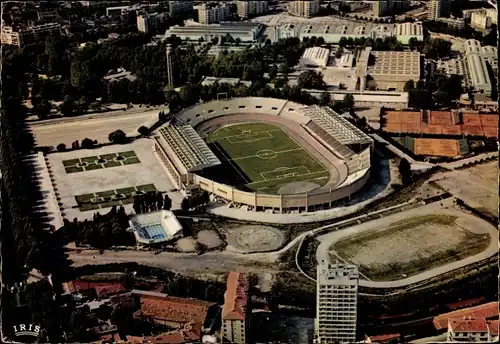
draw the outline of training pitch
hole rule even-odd
[[[79,208],[83,211],[93,210],[132,203],[134,195],[141,195],[150,192],[157,191],[156,187],[152,184],[147,184],[131,187],[104,191],[74,196]]]
[[[86,171],[90,171],[98,169],[108,168],[127,165],[140,163],[139,159],[134,151],[125,151],[127,152],[113,153],[95,156],[91,156],[66,160],[63,160],[62,162],[65,168],[66,173],[73,173]]]
[[[368,278],[375,281],[390,281],[408,277],[436,267],[460,260],[483,251],[487,248],[490,242],[489,225],[481,220],[456,212],[444,212],[440,214],[429,214],[412,217],[401,217],[396,221],[392,221],[381,227],[365,224],[367,231],[350,236],[333,243],[330,253],[331,259],[340,258],[354,264],[358,265],[361,273]]]
[[[329,181],[329,171],[292,138],[277,126],[260,123],[244,123],[225,126],[220,128],[208,135],[206,139],[208,144],[225,165],[233,170],[227,173],[233,173],[238,176],[236,186],[243,186],[248,189],[264,193],[276,193],[284,185],[295,182],[312,182],[320,187]]]

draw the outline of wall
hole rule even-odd
[[[332,189],[317,193],[306,194],[308,193],[289,195],[271,195],[248,192],[241,191],[233,187],[227,185],[221,184],[195,174],[194,177],[194,182],[200,186],[200,188],[216,195],[228,201],[254,207],[260,207],[281,209],[305,207],[326,204],[346,198],[362,188],[370,178],[370,173],[366,173],[364,176],[355,181],[351,184],[337,189]]]

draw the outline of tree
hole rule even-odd
[[[407,185],[411,182],[412,176],[411,165],[406,158],[402,158],[399,165],[399,172],[401,176],[403,184]]]
[[[81,143],[81,147],[84,149],[90,149],[94,147],[94,141],[88,138],[84,138]]]
[[[355,103],[353,95],[349,93],[345,94],[345,95],[343,99],[343,102],[347,109],[349,109],[349,110],[354,108]]]
[[[191,198],[189,197],[187,197],[183,199],[181,203],[181,209],[184,211],[188,211],[190,210],[192,206],[191,205]]]
[[[58,144],[56,148],[58,150],[56,151],[62,152],[66,151],[66,145],[63,143],[59,143],[61,144]]]
[[[121,130],[116,130],[108,135],[108,139],[111,143],[118,144],[122,144],[127,142],[127,137],[125,133]]]
[[[172,206],[172,201],[168,195],[166,194],[164,195],[163,208],[165,210],[170,210]]]
[[[320,105],[325,106],[331,105],[330,104],[331,102],[331,98],[329,93],[325,91],[321,93],[320,100]]]
[[[147,127],[143,126],[141,126],[140,128],[139,126],[138,132],[140,135],[147,136],[149,133],[149,129]]]
[[[336,51],[335,53],[335,57],[337,58],[341,58],[342,54],[343,56],[344,51],[342,47],[343,46],[339,46]]]
[[[33,110],[38,114],[39,118],[40,119],[44,119],[49,115],[52,108],[52,106],[50,102],[45,99],[42,99],[39,104],[35,105]]]
[[[413,80],[409,80],[405,83],[404,88],[404,92],[410,92],[414,90],[415,89],[415,85]]]

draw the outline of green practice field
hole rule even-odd
[[[329,180],[329,174],[325,167],[312,156],[284,131],[276,126],[260,123],[246,123],[241,124],[225,126],[208,135],[207,141],[215,153],[224,162],[234,169],[239,178],[236,184],[243,185],[252,190],[265,193],[276,193],[281,186],[292,182],[311,181],[321,186]]]
[[[71,173],[80,172],[113,167],[128,165],[132,164],[141,163],[134,151],[125,151],[127,152],[113,153],[100,155],[80,158],[71,159],[62,161],[65,168],[66,173]]]
[[[75,196],[76,201],[81,211],[95,210],[100,208],[104,208],[132,203],[134,195],[144,194],[148,192],[157,191],[156,187],[152,184],[148,184],[114,190],[111,190]]]

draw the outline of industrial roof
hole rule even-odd
[[[409,23],[404,23],[396,24],[395,30],[395,34],[397,35],[404,36],[422,36],[423,34],[423,28],[421,23],[411,23],[407,22]]]
[[[368,67],[368,73],[375,75],[406,75],[418,79],[420,75],[420,52],[382,51],[371,51],[371,54],[375,57],[375,61],[374,65]]]
[[[304,53],[302,57],[302,58],[313,59],[324,59],[329,57],[330,53],[329,49],[318,47],[313,47],[311,48],[307,48]]]
[[[194,129],[192,126],[188,125],[181,126],[173,125],[167,125],[159,130],[160,135],[163,139],[175,153],[186,171],[182,172],[192,172],[203,168],[215,166],[221,164],[220,160],[216,157],[207,145]]]

